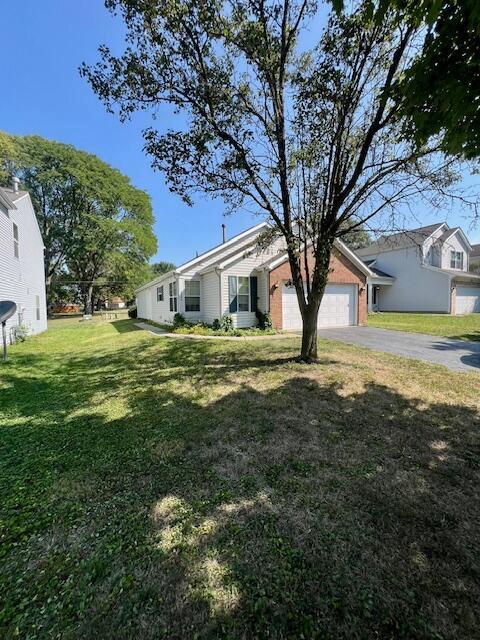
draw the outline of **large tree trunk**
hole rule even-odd
[[[86,287],[83,297],[84,301],[84,315],[91,315],[93,312],[93,282]]]
[[[299,283],[295,283],[298,298],[302,315],[302,340],[301,353],[299,359],[301,362],[310,363],[316,362],[318,357],[317,338],[317,326],[319,309],[322,300],[328,280],[331,253],[333,241],[323,243],[318,252],[317,252],[310,290],[307,300],[302,309],[301,298],[303,294],[299,288]]]

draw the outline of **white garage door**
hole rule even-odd
[[[321,304],[318,317],[318,327],[339,326],[346,326],[356,324],[356,289],[355,285],[332,284],[327,286]],[[283,286],[282,306],[283,329],[290,330],[301,330],[302,326],[302,320],[294,286]]]
[[[480,287],[458,286],[456,292],[456,314],[480,313]]]

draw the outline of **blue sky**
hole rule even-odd
[[[9,27],[2,30],[1,79],[5,92],[0,103],[0,129],[15,134],[35,134],[70,144],[95,154],[130,177],[133,183],[151,194],[156,221],[155,228],[159,246],[157,258],[178,264],[220,242],[222,221],[227,224],[227,233],[230,237],[258,221],[247,212],[239,212],[225,219],[223,203],[198,198],[194,207],[190,209],[166,188],[162,174],[152,171],[148,157],[142,151],[141,130],[152,122],[147,114],[136,115],[132,122],[122,125],[117,117],[109,114],[78,73],[78,67],[82,61],[92,63],[97,60],[97,46],[106,42],[116,51],[122,51],[123,29],[121,21],[111,16],[104,7],[103,0],[23,0],[19,2],[2,2],[2,22]],[[426,223],[446,218],[450,225],[461,225],[472,240],[480,243],[480,228],[472,229],[469,222],[457,210],[435,213],[419,211],[415,218]]]

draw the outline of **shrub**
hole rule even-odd
[[[128,314],[129,318],[134,319],[138,318],[137,317],[137,307],[135,306],[128,308]]]
[[[186,326],[187,322],[185,318],[181,313],[177,312],[174,316],[173,321],[173,326],[174,328]]]
[[[225,315],[221,317],[220,322],[220,330],[229,333],[227,332],[232,332],[234,329],[232,317],[229,315]]]
[[[256,314],[259,329],[264,330],[269,330],[273,328],[271,317],[269,313],[263,313],[262,311],[258,310],[257,309]]]
[[[217,318],[213,319],[212,328],[215,331],[219,331],[221,328],[221,323],[219,319]]]

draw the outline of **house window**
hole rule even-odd
[[[458,269],[462,270],[463,268],[463,252],[451,251],[451,256],[450,267],[453,269]]]
[[[36,320],[39,321],[40,321],[40,296],[38,295],[35,296],[36,312]]]
[[[238,277],[238,311],[249,311],[250,290],[248,277]]]
[[[19,238],[18,227],[14,222],[13,224],[13,238],[14,256],[15,258],[19,258]]]
[[[242,312],[246,312],[250,311],[250,277],[232,276],[228,276],[229,294],[229,309],[230,313]]]
[[[163,286],[159,286],[156,291],[157,293],[157,302],[160,302],[164,300],[164,290]]]
[[[189,280],[185,282],[185,312],[200,312],[200,280]]]
[[[169,299],[170,311],[173,312],[177,312],[178,308],[177,301],[177,283],[172,281],[169,285]]]

